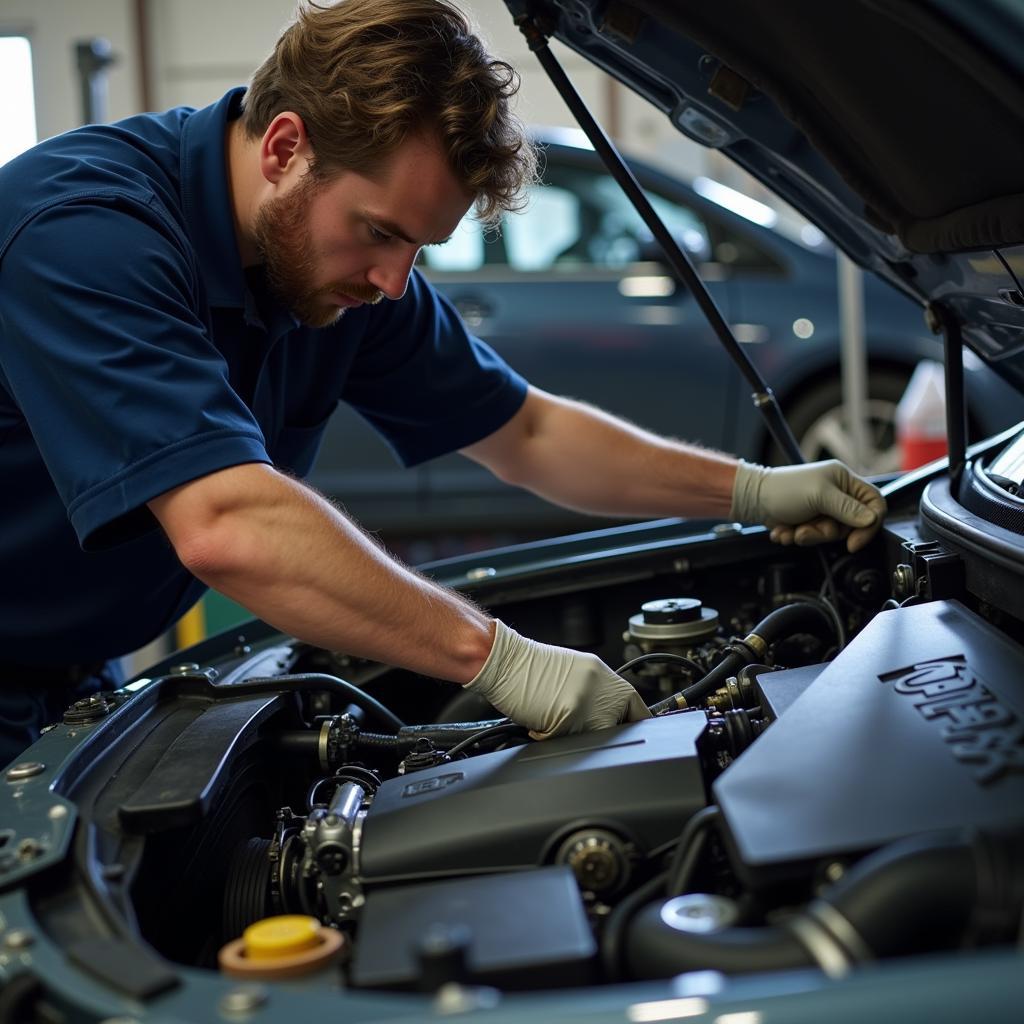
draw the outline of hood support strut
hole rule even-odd
[[[613,177],[619,184],[662,249],[671,268],[690,291],[719,340],[752,388],[752,402],[762,416],[773,439],[791,463],[797,464],[805,461],[774,394],[737,341],[689,258],[665,226],[616,148],[590,112],[549,47],[547,35],[530,14],[522,14],[514,19],[547,74]]]
[[[941,303],[933,303],[927,309],[926,320],[935,333],[942,332],[944,344],[944,360],[948,462],[951,494],[957,495],[965,467],[967,434],[966,421],[966,398],[964,381],[963,346],[960,321],[948,307]]]

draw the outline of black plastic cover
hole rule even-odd
[[[229,773],[233,758],[253,737],[259,724],[267,718],[281,702],[282,694],[271,693],[201,703],[201,709],[169,742],[162,754],[131,796],[119,807],[119,817],[126,830],[138,833],[153,833],[193,823],[202,818]],[[122,774],[130,772],[131,761],[120,770]]]
[[[760,672],[757,677],[757,683],[763,697],[763,705],[770,718],[778,718],[814,681],[821,673],[825,666],[820,663],[808,666],[771,672]]]
[[[566,867],[552,867],[531,871],[386,889],[369,895],[363,910],[352,973],[354,986],[404,989],[420,987],[421,965],[419,953],[426,937],[440,927],[466,935],[464,974],[460,981],[497,986],[503,989],[557,987],[590,983],[596,947],[572,871]]]
[[[707,802],[694,742],[707,723],[704,713],[690,712],[473,757],[383,782],[367,815],[363,828],[360,873],[366,883],[423,877],[518,869],[541,864],[557,842],[582,825],[605,827],[647,851],[677,837],[685,821]]]
[[[735,867],[747,883],[754,886],[801,875],[815,859],[857,854],[916,833],[959,826],[996,827],[1024,824],[1024,650],[957,601],[939,601],[879,613],[762,736],[727,769],[714,785]]]
[[[136,1000],[148,1000],[179,985],[181,978],[168,966],[139,944],[119,939],[92,936],[71,942],[64,950],[68,958],[87,972],[118,991]]]

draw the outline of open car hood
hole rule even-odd
[[[663,110],[684,135],[722,151],[815,223],[857,262],[923,303],[941,303],[962,323],[965,342],[1012,384],[1024,389],[1024,24],[1024,8],[1007,0],[904,2],[893,0],[855,0],[839,5],[793,0],[781,5],[747,0],[718,0],[713,4],[661,0],[505,0],[514,17],[530,13],[539,26]]]

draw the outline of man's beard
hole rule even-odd
[[[331,297],[340,294],[368,304],[377,303],[383,296],[379,290],[358,282],[333,282],[323,287],[311,287],[316,271],[309,220],[312,201],[320,184],[308,172],[287,195],[265,201],[257,212],[253,228],[255,241],[264,262],[268,284],[276,296],[302,324],[315,328],[327,327],[338,321],[345,310],[334,303]]]

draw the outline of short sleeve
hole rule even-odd
[[[15,236],[0,260],[0,366],[3,382],[27,423],[83,548],[102,547],[154,527],[144,503],[165,491],[216,470],[246,462],[269,462],[260,428],[228,382],[226,363],[212,343],[202,312],[201,285],[187,241],[165,215],[144,202],[120,196],[101,196],[61,203],[36,214]]]
[[[505,424],[522,405],[527,391],[526,381],[481,340],[470,334],[449,302],[414,269],[404,298],[372,307],[364,336],[350,370],[342,397],[366,418],[389,442],[406,467],[478,442]]]

